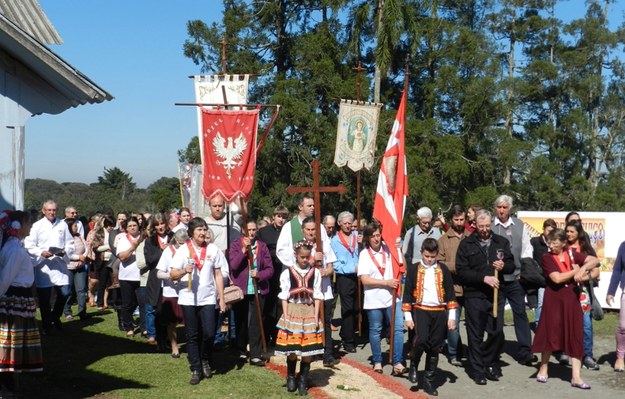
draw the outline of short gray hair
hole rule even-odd
[[[348,217],[352,219],[352,223],[354,219],[354,215],[350,212],[348,211],[344,211],[338,214],[337,221],[340,223],[344,218],[348,218]]]
[[[336,221],[333,215],[327,214],[329,215],[325,215],[322,220],[322,224],[325,224],[327,222],[331,219]]]
[[[427,217],[432,218],[433,216],[431,209],[427,207],[422,207],[418,209],[417,213],[417,217],[420,219],[425,218]]]
[[[183,228],[179,229],[174,233],[173,238],[175,241],[181,244],[185,242],[189,238],[187,230]]]
[[[491,212],[485,209],[481,209],[476,212],[475,220],[477,221],[486,217],[490,218],[491,222],[493,220]]]
[[[496,206],[505,202],[509,204],[511,209],[513,206],[513,198],[507,195],[501,195],[495,200],[494,205]]]

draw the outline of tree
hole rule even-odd
[[[161,177],[161,178],[152,183],[147,189],[148,195],[150,200],[154,205],[154,209],[158,211],[168,211],[176,208],[180,208],[181,204],[181,197],[180,192],[179,179],[174,177]]]
[[[183,151],[182,149],[177,151],[178,157],[178,162],[182,163],[201,164],[201,154],[199,144],[199,139],[197,135],[192,137],[186,148]]]
[[[105,168],[102,176],[98,176],[98,181],[97,185],[101,188],[112,191],[118,194],[121,200],[124,201],[130,193],[132,193],[136,186],[129,174],[116,167],[110,168]]]

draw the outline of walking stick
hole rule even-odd
[[[394,352],[394,328],[396,313],[396,306],[398,291],[401,290],[401,282],[393,293],[391,315],[390,328],[390,332],[389,347],[390,345],[389,354],[389,358],[392,363]],[[398,258],[400,262],[403,260],[400,248],[396,248],[398,253]],[[393,275],[393,278],[399,280],[399,276],[401,272],[399,269],[397,275]]]
[[[493,306],[493,317],[496,318],[497,318],[498,310],[498,288],[494,288]],[[494,275],[498,280],[498,271],[499,270],[495,269]]]

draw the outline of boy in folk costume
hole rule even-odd
[[[275,353],[287,356],[287,374],[286,385],[289,392],[299,391],[300,395],[307,395],[307,382],[312,356],[318,355],[324,352],[322,341],[323,327],[320,321],[320,304],[323,299],[323,294],[321,290],[321,276],[319,270],[312,265],[311,258],[313,243],[302,239],[294,245],[295,259],[295,264],[286,268],[280,275],[280,283],[281,291],[278,297],[282,302],[283,314],[277,325],[278,331]],[[296,382],[295,373],[297,362],[297,356],[301,356],[299,383]]]
[[[415,329],[415,338],[413,342],[413,361],[417,370],[422,353],[426,352],[426,359],[424,379],[424,391],[430,395],[437,396],[438,392],[433,385],[434,377],[438,362],[438,357],[443,347],[447,333],[447,329],[451,330],[455,329],[455,313],[458,306],[455,296],[452,275],[444,264],[436,261],[438,253],[438,242],[432,238],[427,238],[423,242],[421,250],[422,260],[413,267],[408,267],[402,308],[404,312],[405,324],[408,329]],[[413,383],[417,382],[416,372],[408,377]]]

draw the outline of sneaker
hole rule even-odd
[[[586,357],[583,362],[583,366],[587,369],[592,370],[598,370],[601,368],[600,367],[592,357]]]
[[[461,367],[463,366],[462,361],[456,358],[451,358],[453,359],[448,359],[449,364],[450,364],[456,367]]]
[[[250,360],[250,364],[254,366],[260,367],[264,367],[266,363],[267,362],[263,359],[259,358],[253,358]]]

